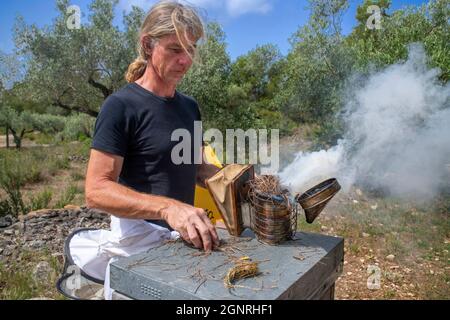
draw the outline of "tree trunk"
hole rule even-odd
[[[16,145],[16,149],[20,149],[21,147],[21,142],[22,142],[20,137],[19,137],[15,135],[14,137],[14,141]]]
[[[6,147],[8,150],[9,146],[9,127],[10,126],[6,125]]]
[[[14,128],[10,128],[11,133],[12,132],[14,140],[14,142],[16,145],[16,149],[20,149],[21,148],[22,136],[23,135],[18,135],[15,130],[12,129]]]
[[[98,112],[91,110],[87,108],[74,106],[70,106],[65,104],[58,100],[56,102],[51,105],[56,106],[66,110],[79,112],[82,113],[87,114],[95,118],[98,117]]]
[[[20,139],[16,139],[15,137],[14,142],[15,140],[16,149],[20,149],[21,147],[21,143]]]

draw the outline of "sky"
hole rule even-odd
[[[199,8],[205,21],[216,21],[220,23],[225,32],[228,52],[233,60],[260,45],[271,43],[277,45],[282,54],[287,54],[290,48],[288,39],[303,25],[307,22],[309,14],[307,8],[308,2],[304,0],[188,0]],[[35,24],[40,27],[51,24],[53,19],[58,15],[54,0],[19,0],[11,1],[1,0],[0,23],[0,50],[6,53],[11,53],[14,49],[13,33],[14,21],[18,15],[23,16],[27,24]],[[116,10],[116,16],[114,23],[120,27],[122,19],[122,12],[130,10],[132,4],[148,10],[156,0],[120,0]],[[356,23],[355,15],[357,6],[364,0],[349,0],[350,6],[343,20],[343,32],[346,34],[350,32]],[[423,0],[393,0],[392,10],[409,5],[419,5],[429,1]],[[88,6],[92,0],[70,0],[70,4],[79,6],[83,15],[88,13]]]

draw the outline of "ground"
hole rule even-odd
[[[343,237],[345,242],[345,252],[343,273],[336,283],[336,299],[450,299],[450,273],[449,254],[450,244],[449,207],[450,203],[448,197],[434,200],[433,207],[417,206],[398,201],[366,197],[357,189],[357,193],[339,195],[330,204],[312,226],[302,222],[300,229]]]
[[[303,213],[299,218],[298,230],[314,232],[345,238],[345,257],[343,273],[336,283],[335,299],[450,299],[450,194],[441,194],[427,203],[415,204],[411,202],[372,195],[355,187],[348,192],[341,192],[333,199],[314,223],[310,225],[306,224]],[[33,183],[27,183],[23,191],[29,198],[47,189],[51,189],[54,196],[48,206],[55,207],[64,197],[68,189],[74,190],[70,200],[72,205],[84,205],[83,187],[86,168],[86,148],[80,148],[76,143],[68,147],[49,147],[44,151],[49,154],[60,153],[69,159],[68,164]],[[23,284],[31,279],[29,275],[38,261],[49,261],[57,273],[62,268],[62,262],[54,254],[45,251],[25,252],[18,262],[22,269],[17,272],[17,263],[8,263],[7,267],[0,262],[0,295],[2,299],[15,298],[29,298],[37,296],[45,296],[53,298],[61,298],[54,288],[53,282],[43,286],[30,287]],[[0,191],[0,198],[5,197],[5,193]]]

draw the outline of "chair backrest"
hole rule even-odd
[[[92,277],[87,274],[75,264],[70,252],[70,242],[75,235],[82,232],[97,230],[93,228],[84,228],[73,231],[66,239],[64,246],[64,267],[61,275],[57,281],[56,286],[57,290],[68,299],[77,300],[103,300],[103,281]]]

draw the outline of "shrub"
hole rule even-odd
[[[64,129],[59,136],[60,139],[66,141],[83,141],[87,139],[92,137],[93,135],[95,120],[94,118],[85,114],[81,114],[73,116],[67,118]]]
[[[12,215],[17,216],[22,213],[26,213],[27,209],[23,201],[22,196],[20,189],[24,184],[26,180],[26,176],[22,166],[9,161],[6,159],[0,159],[0,166],[2,170],[0,176],[0,186],[6,193],[8,197],[7,204],[3,201],[2,207]],[[6,209],[8,204],[10,209]]]
[[[7,215],[11,215],[13,216],[14,214],[12,210],[12,208],[8,200],[6,199],[0,201],[0,217],[7,216]]]
[[[52,198],[52,191],[47,189],[44,190],[31,198],[30,199],[30,210],[33,211],[42,209],[47,208]]]
[[[62,208],[67,205],[71,203],[77,194],[81,192],[80,191],[79,188],[75,185],[72,184],[66,189],[57,202],[55,206],[56,210],[58,208]]]

